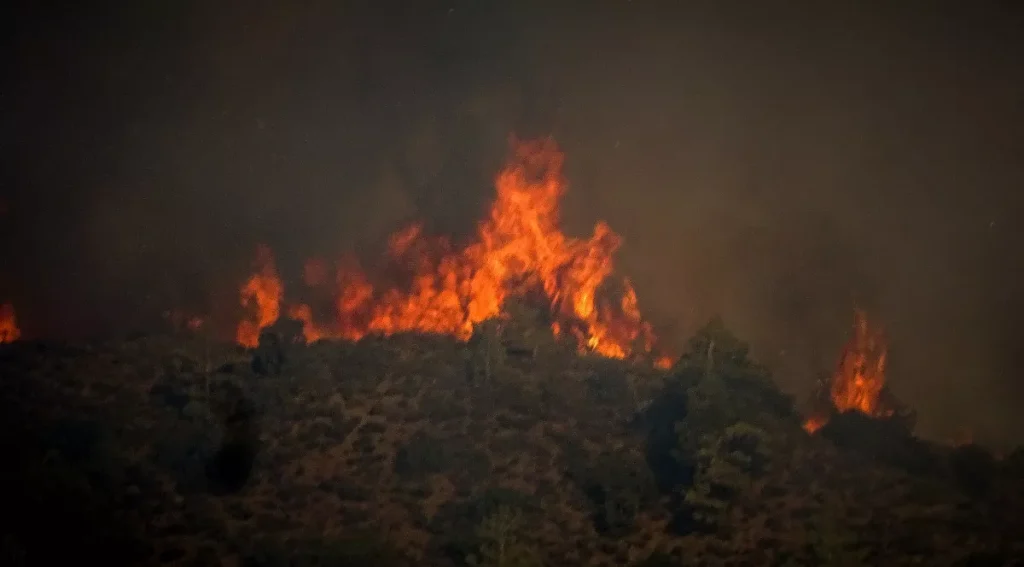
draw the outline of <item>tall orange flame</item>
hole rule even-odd
[[[283,285],[277,273],[272,252],[268,247],[260,246],[257,251],[256,267],[257,271],[245,283],[240,290],[240,300],[243,307],[253,310],[254,314],[254,320],[244,320],[239,323],[236,334],[236,339],[239,344],[249,347],[255,347],[258,343],[260,331],[274,323],[280,315],[280,305],[283,294]]]
[[[357,265],[338,269],[336,279],[335,321],[325,326],[314,321],[310,307],[300,304],[289,309],[289,315],[304,322],[307,341],[329,336],[355,340],[369,333],[390,334],[405,331],[445,333],[466,340],[477,323],[502,314],[503,305],[510,297],[538,294],[545,297],[554,322],[553,332],[574,337],[581,349],[617,359],[653,350],[655,337],[649,324],[642,320],[634,287],[627,279],[620,282],[617,301],[607,299],[617,293],[605,285],[613,270],[612,257],[622,240],[605,222],[596,223],[593,235],[586,239],[566,237],[559,228],[559,201],[567,186],[562,176],[563,155],[551,139],[516,144],[510,163],[495,176],[496,197],[487,219],[479,224],[475,240],[463,248],[455,248],[447,239],[426,237],[418,223],[393,234],[389,242],[389,259],[402,272],[406,285],[375,286]],[[238,325],[237,341],[251,347],[258,339],[259,330],[272,324],[279,316],[283,290],[268,249],[260,247],[260,270],[242,288],[242,302],[252,310],[253,318]],[[311,287],[326,281],[324,266],[316,261],[306,264],[305,281]],[[658,364],[665,367],[671,360],[661,357]]]
[[[841,412],[856,410],[873,417],[884,417],[892,414],[891,410],[884,409],[879,401],[885,384],[885,373],[887,358],[887,346],[881,331],[870,329],[864,312],[858,309],[855,314],[854,334],[842,353],[835,378],[832,383],[831,398],[837,410]]]
[[[0,344],[12,342],[18,339],[22,335],[17,324],[15,311],[12,305],[8,304],[0,304]]]
[[[882,393],[886,382],[885,374],[888,350],[882,331],[870,328],[865,314],[861,309],[855,310],[854,333],[843,349],[835,373],[830,381],[829,396],[832,405],[837,412],[858,411],[872,417],[886,417],[892,415],[893,411],[885,407],[881,400]],[[803,427],[812,433],[827,423],[827,417],[818,415],[808,418]]]

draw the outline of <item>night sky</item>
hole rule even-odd
[[[890,332],[892,389],[919,412],[919,432],[944,438],[966,427],[990,443],[1024,442],[1024,382],[1020,368],[1024,228],[1024,61],[1024,11],[1014,2],[921,2],[884,10],[852,2],[475,2],[171,2],[69,3],[23,2],[4,18],[0,188],[0,300],[14,303],[26,336],[81,337],[119,333],[151,324],[167,307],[180,306],[227,319],[258,242],[271,245],[285,274],[295,277],[305,257],[375,252],[390,232],[410,219],[424,219],[431,230],[463,236],[484,213],[510,136],[553,135],[566,152],[569,187],[563,213],[567,233],[584,236],[602,218],[625,238],[617,269],[635,282],[644,312],[675,341],[717,313],[775,369],[781,386],[803,397],[818,371],[831,369],[858,304]]]

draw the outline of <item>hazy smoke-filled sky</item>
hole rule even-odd
[[[269,243],[292,278],[307,256],[375,251],[389,232],[410,218],[423,218],[432,230],[465,235],[483,214],[510,135],[553,135],[565,150],[570,188],[562,210],[567,232],[583,236],[602,218],[625,238],[617,268],[634,280],[645,313],[677,341],[717,312],[776,369],[782,387],[804,396],[816,372],[831,369],[858,304],[890,332],[892,389],[920,413],[919,430],[942,437],[969,426],[981,440],[1022,442],[1024,385],[1016,358],[1022,340],[1021,259],[1024,170],[1024,12],[1012,2],[931,2],[916,8],[869,8],[858,3],[600,2],[324,2],[92,2],[57,11],[27,1],[5,22],[0,207],[0,300],[14,302],[26,335],[79,336],[118,332],[145,325],[170,305],[229,317],[257,243]]]

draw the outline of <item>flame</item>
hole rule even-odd
[[[240,300],[242,306],[253,311],[254,318],[240,321],[236,333],[236,339],[239,344],[250,348],[257,346],[261,330],[273,324],[279,318],[281,300],[283,296],[283,284],[278,276],[271,250],[265,246],[259,246],[257,250],[256,266],[257,272],[251,276],[240,289]]]
[[[882,404],[881,397],[886,381],[885,374],[888,350],[884,337],[880,330],[870,329],[865,313],[861,309],[855,310],[854,333],[843,349],[835,373],[830,381],[829,396],[832,406],[840,413],[851,411],[858,411],[872,417],[886,417],[892,415],[893,411]],[[820,415],[809,418],[804,424],[805,430],[812,433],[828,422],[828,418]]]
[[[649,324],[642,320],[635,290],[629,280],[619,282],[618,294],[606,285],[613,271],[613,256],[622,240],[604,221],[596,224],[592,235],[585,239],[566,237],[559,228],[559,202],[567,187],[562,175],[564,157],[552,139],[514,144],[512,157],[495,178],[496,197],[485,220],[479,224],[474,241],[460,248],[453,246],[449,239],[426,236],[421,224],[413,224],[391,235],[388,250],[389,265],[404,285],[375,283],[353,262],[337,269],[335,281],[334,321],[325,325],[318,324],[309,305],[297,305],[287,309],[290,316],[304,322],[307,340],[329,337],[355,340],[370,333],[390,334],[405,331],[442,333],[468,340],[476,323],[501,315],[506,299],[534,294],[543,297],[550,311],[554,335],[572,337],[581,349],[617,359],[653,351],[655,336]],[[259,330],[272,324],[280,314],[283,289],[268,248],[260,247],[256,272],[241,289],[242,302],[251,312],[251,317],[238,325],[237,342],[252,347],[258,340]],[[328,278],[324,263],[315,260],[306,264],[304,280],[310,286],[323,285]],[[672,359],[664,356],[656,358],[656,365],[667,368]]]
[[[803,427],[807,432],[812,434],[818,430],[825,425],[828,421],[826,417],[820,416],[812,416],[805,420]]]
[[[885,384],[885,373],[887,357],[887,346],[881,332],[870,329],[864,312],[858,309],[855,313],[854,335],[843,350],[837,372],[832,382],[831,397],[833,403],[839,412],[856,410],[873,417],[884,417],[892,414],[892,410],[884,409],[880,403],[880,397]]]
[[[21,335],[20,329],[17,324],[15,311],[12,305],[8,304],[0,304],[0,344],[12,342],[16,341]]]

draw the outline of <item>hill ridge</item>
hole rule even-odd
[[[252,351],[195,337],[155,336],[86,346],[24,341],[1,347],[7,437],[29,464],[9,471],[21,487],[9,497],[11,518],[48,504],[45,493],[79,499],[85,512],[103,510],[110,524],[22,525],[8,542],[30,565],[42,562],[58,537],[93,553],[110,544],[132,552],[124,564],[360,565],[366,562],[401,565],[609,565],[1008,564],[1022,553],[1020,458],[997,461],[979,447],[952,449],[917,440],[901,422],[843,413],[812,437],[805,432],[792,400],[777,389],[766,369],[749,359],[747,346],[715,323],[697,334],[675,368],[661,371],[648,363],[579,355],[565,345],[533,335],[525,342],[480,332],[466,344],[445,336],[409,334],[303,345],[280,339]]]

